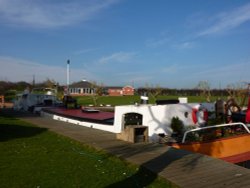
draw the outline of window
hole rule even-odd
[[[142,123],[143,116],[141,114],[137,113],[128,113],[126,114],[125,114],[124,119],[124,123],[125,127],[127,125],[142,125],[143,121]]]

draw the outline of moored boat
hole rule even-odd
[[[246,124],[242,123],[231,123],[229,124],[225,124],[205,127],[193,129],[185,132],[181,143],[171,143],[171,146],[175,148],[182,149],[203,154],[208,155],[212,157],[217,158],[233,163],[238,163],[250,160],[250,132],[249,128]]]

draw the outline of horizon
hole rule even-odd
[[[148,85],[179,89],[196,87],[200,81],[207,81],[211,88],[225,88],[229,85],[240,83],[250,83],[250,57],[249,53],[250,47],[250,0],[213,0],[209,1],[197,0],[183,1],[179,0],[173,1],[160,0],[156,1],[112,0],[97,0],[47,1],[17,0],[13,1],[0,0],[0,22],[1,26],[0,35],[0,80],[15,82],[22,80],[26,82],[32,82],[34,74],[37,81],[42,82],[49,78],[61,84],[67,84],[66,71],[67,61],[70,60],[70,84],[84,79],[91,80],[109,85],[132,85],[136,88]]]
[[[102,83],[101,84],[101,85],[103,88],[108,87],[120,87],[131,86],[135,89],[158,89],[181,90],[204,90],[200,87],[196,86],[192,88],[176,88],[164,87],[157,85],[147,85],[135,87],[131,85],[106,85]],[[36,82],[30,81],[32,82],[27,82],[22,80],[18,81],[12,81],[0,80],[0,82],[4,82],[8,83],[17,84],[21,82],[23,82],[30,85],[34,87],[33,89],[37,87],[34,86],[44,84],[45,84],[45,82],[49,80],[49,81],[54,82],[54,86],[65,87],[67,87],[67,84],[61,84],[50,79],[45,80],[40,82]],[[246,89],[249,84],[250,86],[250,83],[240,83],[236,84],[228,85],[228,87],[222,88],[211,88],[208,84],[208,88],[210,91],[215,90],[223,90],[232,89],[230,90]],[[100,85],[100,83],[96,83],[95,81],[83,80],[92,83],[94,82],[95,84]],[[82,79],[81,81],[77,81],[70,84],[71,85],[83,81]],[[35,82],[35,85],[34,84]],[[245,86],[247,87],[244,87]]]

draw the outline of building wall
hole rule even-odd
[[[69,88],[69,91],[70,95],[75,96],[86,96],[95,94],[95,89],[91,88]]]
[[[127,95],[132,96],[134,95],[134,88],[130,86],[126,86],[122,88],[109,88],[108,91],[109,96],[122,96],[126,95],[127,97]]]
[[[123,95],[127,95],[132,96],[134,95],[134,88],[130,86],[126,86],[122,88],[122,91]]]
[[[108,89],[108,92],[109,96],[122,96],[122,89]]]

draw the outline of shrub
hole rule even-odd
[[[175,132],[180,135],[183,133],[184,127],[183,122],[177,117],[173,117],[171,121],[171,127],[173,131],[174,132]]]

